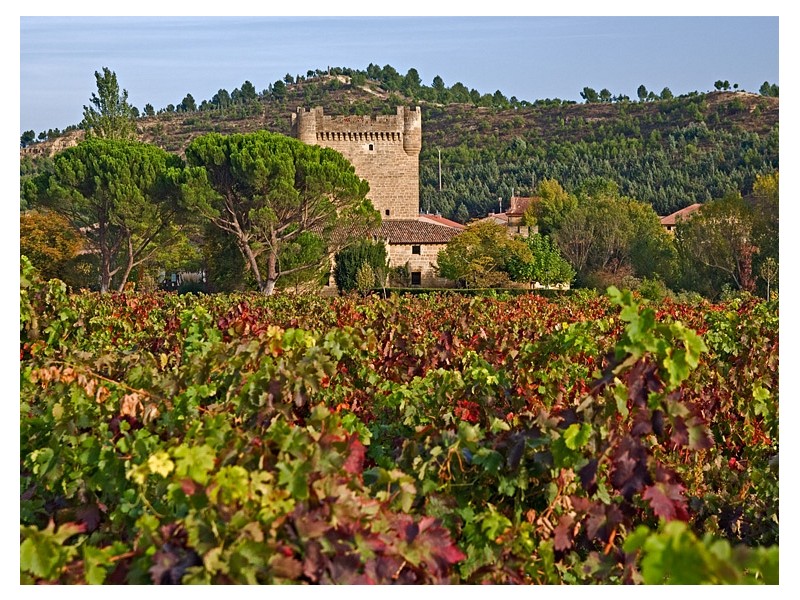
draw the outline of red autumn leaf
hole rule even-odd
[[[639,491],[651,481],[647,468],[647,452],[638,439],[627,436],[620,441],[612,456],[613,464],[611,475],[611,483],[626,499],[630,499],[634,493]]]
[[[643,360],[639,360],[630,371],[627,378],[627,383],[630,401],[632,406],[642,408],[646,406],[648,393],[651,391],[660,391],[663,387],[663,383],[658,379],[656,365]]]
[[[678,447],[683,447],[688,445],[689,441],[689,434],[688,429],[684,420],[681,416],[676,416],[673,421],[672,426],[671,441]]]
[[[466,555],[452,542],[451,542],[436,550],[436,557],[440,558],[445,564],[454,564],[463,560],[466,559]]]
[[[99,526],[102,520],[102,516],[100,513],[100,508],[96,505],[90,504],[77,508],[75,511],[75,515],[77,522],[85,526],[86,532],[90,533],[96,530]]]
[[[657,485],[649,486],[644,490],[642,497],[649,502],[656,515],[668,521],[677,519],[682,520],[688,520],[688,515],[683,494],[683,487],[679,484],[671,484],[657,483]]]
[[[605,538],[605,531],[601,532],[601,528],[606,524],[606,514],[601,505],[595,504],[590,508],[585,522],[586,534],[589,539]]]
[[[276,576],[291,580],[295,580],[303,574],[303,564],[298,559],[282,554],[274,554],[269,561],[269,565]]]
[[[592,502],[587,498],[573,495],[569,497],[573,507],[577,512],[582,513],[587,512],[590,508],[592,506]]]
[[[424,516],[419,523],[419,533],[413,542],[423,547],[427,547],[438,566],[441,573],[446,572],[448,566],[457,562],[464,560],[466,556],[455,544],[450,537],[449,531],[441,525],[438,519],[428,516]]]
[[[688,445],[691,450],[705,450],[711,448],[714,444],[713,439],[708,429],[699,417],[692,417],[687,424],[689,441]]]
[[[569,515],[562,515],[554,531],[554,546],[556,550],[560,551],[569,549],[572,545],[572,537],[571,532],[573,524],[573,518]]]
[[[641,408],[635,411],[633,418],[633,425],[631,429],[631,435],[640,437],[645,436],[653,432],[652,423],[652,414],[650,410],[646,408]]]
[[[343,467],[345,471],[351,474],[360,474],[363,470],[363,464],[366,452],[366,448],[355,436],[350,443],[350,453],[344,463]]]
[[[195,494],[201,486],[197,484],[190,478],[185,478],[180,481],[182,491],[188,496],[191,496]]]

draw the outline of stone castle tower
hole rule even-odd
[[[419,159],[422,137],[420,108],[411,109],[398,106],[396,115],[380,116],[324,116],[322,106],[307,111],[301,107],[291,117],[292,135],[303,142],[331,148],[341,153],[353,164],[356,173],[370,184],[369,197],[384,220],[405,219],[416,219],[419,215]]]

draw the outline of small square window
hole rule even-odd
[[[421,272],[411,272],[411,285],[421,285]]]
[[[369,151],[373,151],[374,149],[374,145],[369,143],[368,148]]]
[[[390,209],[385,209],[385,214],[386,216],[390,216]]]
[[[419,245],[413,245],[411,246],[412,252],[412,254],[417,255],[421,255],[421,246]]]

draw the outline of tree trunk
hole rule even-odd
[[[101,260],[101,272],[100,293],[106,293],[109,291],[110,287],[109,262],[107,255],[103,252]]]
[[[99,223],[99,246],[101,258],[101,267],[100,265],[101,276],[100,289],[101,293],[107,293],[109,290],[111,281],[110,266],[110,252],[107,241],[107,229],[104,223]]]
[[[267,269],[267,277],[262,288],[262,292],[266,295],[273,295],[276,283],[279,276],[277,256],[277,235],[273,232],[269,251]]]
[[[243,256],[252,270],[259,290],[263,290],[263,282],[257,262],[256,257],[248,243],[247,240],[240,236],[238,239],[240,250]]]
[[[133,246],[132,237],[128,232],[127,236],[128,252],[127,263],[119,285],[117,290],[120,292],[124,291],[127,282],[134,265]]]

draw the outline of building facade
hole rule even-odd
[[[415,219],[419,212],[419,156],[422,140],[421,108],[410,109],[401,105],[394,115],[364,116],[325,116],[321,106],[307,111],[301,107],[291,116],[292,135],[305,143],[328,147],[338,151],[350,161],[358,175],[369,182],[370,187],[369,198],[384,220],[397,219]]]
[[[408,285],[426,287],[449,287],[454,283],[437,275],[436,266],[438,253],[464,226],[437,215],[419,215],[419,157],[422,141],[422,121],[420,108],[397,107],[395,115],[363,116],[326,116],[321,106],[309,110],[299,107],[291,117],[292,136],[306,143],[334,149],[350,161],[359,177],[368,181],[370,188],[368,196],[381,215],[382,224],[377,228],[362,235],[386,243],[390,269],[400,268],[408,272]],[[331,275],[328,289],[335,285]]]
[[[385,242],[387,247],[390,269],[402,268],[407,272],[408,280],[405,285],[433,288],[454,286],[454,282],[439,276],[435,269],[439,252],[445,249],[449,241],[465,228],[461,226],[450,226],[426,220],[422,218],[411,220],[387,220],[382,223],[377,237]]]

